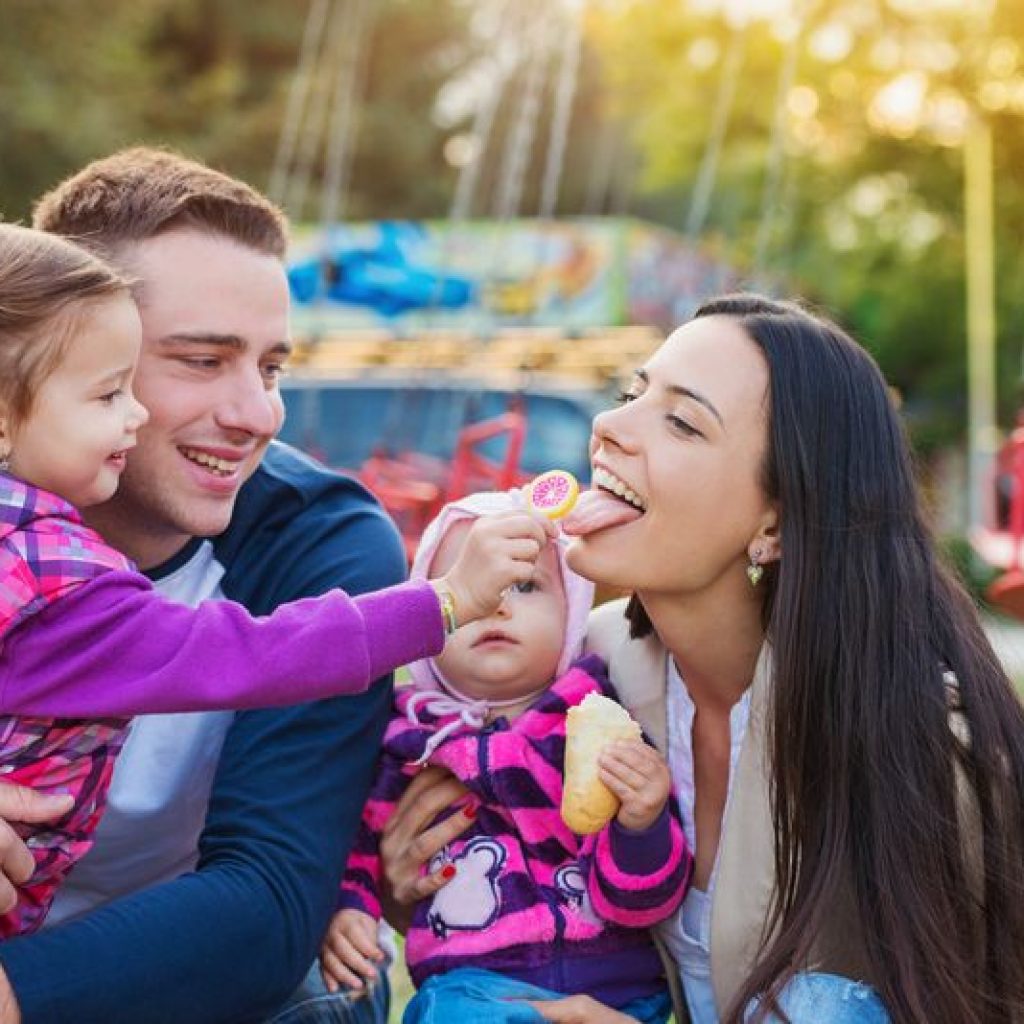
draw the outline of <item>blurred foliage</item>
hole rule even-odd
[[[992,614],[996,613],[988,602],[986,595],[987,589],[999,575],[1000,571],[980,561],[966,537],[957,535],[942,538],[940,548],[943,561],[958,577],[978,607]]]
[[[5,131],[0,153],[0,216],[25,220],[40,192],[89,160],[121,146],[142,142],[176,147],[264,188],[268,183],[311,0],[0,0],[0,119]],[[476,25],[480,9],[502,4],[469,0],[367,0],[371,13],[365,39],[366,73],[353,136],[354,164],[343,210],[350,217],[435,217],[447,214],[456,175],[441,153],[449,135],[468,129],[469,115],[450,125],[435,109],[443,87],[478,68],[502,40],[487,37],[490,24]],[[568,209],[583,202],[592,147],[590,130],[600,88],[593,61],[585,54],[577,91],[564,193]],[[546,126],[539,126],[523,208],[536,210],[540,167],[546,146]],[[504,127],[518,108],[521,79],[513,75],[498,121]],[[323,173],[320,156],[303,215],[316,216]],[[492,156],[476,210],[486,214],[497,162]],[[330,61],[316,87],[330,90]],[[340,11],[353,0],[339,0],[331,10]],[[549,82],[544,109],[551,106]]]
[[[559,211],[633,213],[684,229],[699,166],[708,149],[715,98],[732,48],[742,56],[702,240],[738,265],[754,283],[801,294],[837,315],[873,350],[900,394],[917,443],[926,450],[961,436],[965,402],[962,122],[966,111],[989,118],[995,131],[1000,379],[1003,422],[1008,422],[1018,396],[1024,326],[1024,4],[1017,0],[795,0],[801,21],[781,12],[743,24],[736,11],[771,8],[773,0],[590,0]],[[93,157],[138,141],[176,146],[263,187],[268,183],[311,0],[0,0],[0,124],[0,212],[9,219],[27,219],[33,197]],[[563,0],[367,0],[373,16],[366,43],[365,91],[356,116],[353,164],[341,212],[348,217],[439,217],[448,212],[457,173],[445,158],[445,144],[468,132],[498,63],[511,68],[472,213],[493,213],[505,137],[523,102],[526,72],[515,56],[529,55],[545,25],[554,51],[564,37]],[[548,78],[524,185],[522,213],[536,212],[554,89]],[[898,101],[889,128],[880,123],[879,104],[901,81],[904,101],[918,83],[922,112],[914,124],[902,123]],[[795,37],[795,76],[783,106],[778,104],[780,74]],[[783,146],[778,185],[765,199],[774,140]],[[321,170],[315,169],[304,215],[317,216]],[[772,128],[781,109],[783,134]]]
[[[65,174],[116,147],[141,141],[177,147],[265,188],[268,181],[309,6],[308,0],[2,0],[3,31],[0,35],[0,119],[4,125],[4,144],[0,151],[0,208],[7,218],[26,218],[34,197]],[[466,35],[463,4],[450,0],[373,0],[374,18],[367,76],[367,100],[359,110],[358,150],[347,211],[360,217],[388,210],[399,216],[435,215],[446,197],[447,173],[440,154],[444,136],[431,119],[431,102],[459,56],[459,40]]]
[[[684,227],[696,170],[707,150],[714,103],[731,47],[740,46],[743,55],[705,231],[758,283],[773,282],[780,291],[799,294],[835,314],[871,349],[902,396],[915,441],[924,451],[962,436],[966,398],[962,137],[969,116],[989,118],[995,139],[999,383],[1002,422],[1012,422],[1024,352],[1024,261],[1018,258],[1024,229],[1024,5],[1017,0],[807,0],[789,5],[777,2],[774,18],[759,20],[736,17],[740,9],[771,8],[771,3],[669,3],[662,0],[612,0],[591,9],[590,29],[604,59],[609,89],[643,159],[642,190],[662,221]],[[781,184],[766,204],[765,186],[780,90],[780,70],[795,37],[796,74],[785,100]],[[766,267],[755,266],[758,230],[768,238]]]

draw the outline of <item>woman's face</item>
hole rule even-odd
[[[767,441],[768,369],[760,349],[732,317],[712,316],[693,321],[675,331],[637,374],[622,405],[595,417],[591,446],[595,492],[582,500],[565,524],[567,532],[577,537],[568,554],[571,568],[596,582],[645,594],[695,594],[729,580],[730,587],[744,584],[750,549],[761,545],[766,560],[774,556],[773,543],[760,544],[760,530],[775,532],[776,515],[761,486],[761,469]]]

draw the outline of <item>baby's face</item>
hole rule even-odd
[[[542,688],[553,679],[563,646],[566,623],[566,600],[555,547],[548,543],[538,560],[532,580],[512,589],[493,615],[458,629],[436,661],[445,678],[464,695],[478,699],[511,700]],[[461,549],[470,525],[468,521],[459,521],[445,534],[430,568],[431,577],[441,576],[453,565]]]

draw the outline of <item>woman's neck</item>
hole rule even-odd
[[[709,600],[706,594],[697,599],[676,595],[646,594],[639,595],[656,632],[672,657],[694,703],[700,709],[727,713],[740,699],[751,683],[765,635],[761,623],[761,603],[744,595],[742,600],[717,601]]]

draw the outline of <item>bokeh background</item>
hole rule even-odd
[[[983,466],[1012,427],[1024,392],[1024,3],[1003,0],[0,0],[0,216],[26,221],[35,196],[89,159],[135,142],[168,144],[242,177],[279,198],[306,239],[325,226],[409,220],[443,234],[445,223],[628,223],[668,232],[712,266],[729,268],[726,280],[802,297],[837,316],[877,357],[901,401],[940,531],[980,592],[991,570],[969,552],[964,536],[985,513]],[[376,311],[378,326],[415,350],[416,330],[390,310]],[[521,326],[537,329],[542,319],[507,288],[503,296]],[[969,394],[969,341],[985,354]],[[505,391],[540,389],[537,374],[505,383]],[[969,318],[967,279],[972,272],[981,303]],[[609,381],[594,378],[586,387],[601,402]],[[443,310],[430,308],[434,326],[443,324]]]

